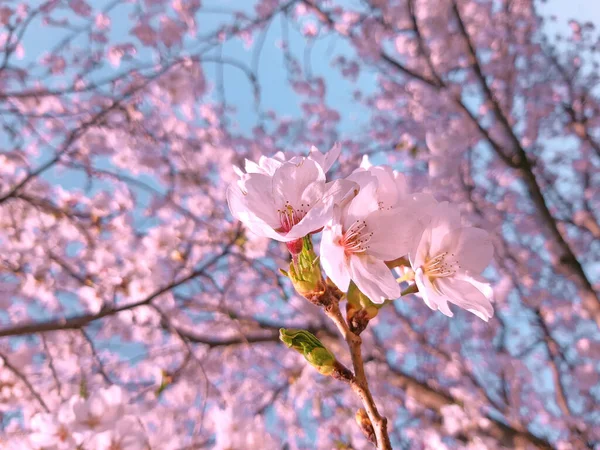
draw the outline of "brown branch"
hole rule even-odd
[[[4,355],[0,354],[0,358],[3,362],[4,367],[5,367],[15,375],[18,379],[22,381],[31,393],[46,412],[50,412],[49,408],[40,395],[22,372],[10,363]]]
[[[394,375],[393,382],[399,387],[405,391],[407,395],[415,399],[422,405],[441,414],[441,410],[444,406],[455,405],[463,406],[462,402],[450,393],[445,391],[441,388],[434,388],[427,383],[419,380],[405,373],[401,370],[393,366],[386,360],[384,355],[377,355],[376,358],[379,362],[384,363]],[[548,450],[553,450],[554,448],[552,444],[546,440],[537,436],[529,431],[524,427],[518,427],[513,424],[507,424],[490,415],[486,415],[490,423],[488,427],[479,429],[480,432],[497,440],[501,445],[516,449],[528,448],[525,445],[532,445],[539,449]]]
[[[378,411],[376,405],[369,388],[367,378],[365,372],[361,349],[362,339],[351,331],[341,313],[339,306],[339,301],[336,297],[330,304],[325,307],[325,312],[330,319],[334,322],[347,344],[351,355],[353,367],[355,372],[354,377],[350,382],[351,387],[361,400],[375,432],[377,449],[381,450],[392,450],[392,448],[387,429],[387,418],[381,415]]]
[[[17,336],[63,330],[81,329],[90,323],[105,317],[111,316],[120,312],[133,309],[137,307],[150,304],[156,298],[195,278],[200,276],[221,258],[228,254],[232,246],[239,234],[239,229],[235,236],[225,247],[220,253],[212,257],[200,268],[194,271],[188,275],[156,291],[144,299],[139,301],[119,306],[113,306],[107,307],[95,314],[85,314],[68,318],[55,319],[43,322],[32,322],[10,327],[0,328],[0,337]]]

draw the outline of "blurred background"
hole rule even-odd
[[[489,230],[495,246],[494,263],[483,273],[494,288],[495,317],[487,323],[456,307],[453,319],[430,310],[417,295],[402,298],[383,309],[362,335],[367,373],[375,400],[388,418],[393,449],[600,449],[600,110],[598,82],[600,3],[593,0],[97,0],[2,1],[0,5],[0,449],[76,449],[63,427],[65,407],[78,398],[98,399],[105,413],[126,404],[127,430],[110,425],[113,442],[90,436],[83,449],[371,449],[354,420],[358,402],[344,383],[322,376],[278,341],[279,327],[310,329],[345,363],[350,362],[345,345],[321,310],[298,296],[277,269],[289,265],[286,246],[253,235],[231,217],[224,197],[228,185],[237,179],[232,167],[281,151],[306,155],[313,144],[323,152],[339,141],[343,152],[333,171],[336,176],[349,175],[366,155],[405,174],[413,191],[424,191],[457,205],[466,224]]]

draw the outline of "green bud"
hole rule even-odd
[[[314,251],[310,236],[305,236],[303,240],[302,250],[298,254],[294,256],[293,260],[290,264],[289,271],[287,275],[290,279],[296,291],[301,295],[307,298],[317,297],[323,294],[326,289],[325,283],[324,283],[318,258]]]
[[[357,287],[354,282],[351,282],[347,293],[348,306],[347,309],[347,317],[350,321],[357,313],[362,312],[362,315],[368,320],[370,320],[377,316],[379,310],[384,304],[379,305],[374,303],[364,294]]]
[[[303,355],[305,359],[323,375],[330,375],[336,367],[336,357],[328,350],[324,346],[313,334],[305,330],[297,329],[288,329],[280,328],[280,339],[287,347],[295,350]]]

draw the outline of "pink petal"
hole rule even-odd
[[[431,244],[431,237],[432,231],[430,227],[427,227],[423,232],[420,238],[417,243],[412,249],[409,256],[412,268],[416,269],[422,266],[425,262],[425,260],[429,255]]]
[[[471,227],[464,227],[452,231],[445,236],[441,244],[441,249],[448,252],[459,265],[461,270],[472,272],[479,275],[489,264],[493,256],[493,247],[488,233],[482,229]]]
[[[447,202],[443,202],[438,204],[433,212],[433,216],[430,225],[432,230],[431,241],[430,255],[436,255],[442,252],[441,245],[444,236],[453,230],[461,227],[460,217],[460,213],[455,205],[452,205]]]
[[[284,239],[280,234],[275,231],[273,226],[261,219],[251,212],[245,200],[245,196],[236,185],[231,185],[227,191],[227,201],[232,214],[235,218],[241,221],[250,231],[259,236],[280,240]],[[275,222],[278,224],[274,227],[279,227],[279,222]]]
[[[490,302],[482,292],[469,282],[452,278],[442,278],[437,280],[437,284],[442,294],[448,297],[450,301],[458,306],[471,312],[487,322],[493,315],[493,308]]]
[[[350,258],[350,267],[352,280],[357,286],[372,302],[380,304],[387,299],[394,299],[399,297],[401,293],[401,289],[394,276],[390,270],[383,261],[367,255],[352,255]]]
[[[360,187],[358,194],[352,199],[348,206],[343,224],[345,229],[349,228],[351,224],[357,220],[362,220],[372,212],[378,210],[377,196],[376,195],[377,185],[376,178],[366,173],[362,174],[354,174],[350,177],[348,177],[349,180],[357,182]],[[366,183],[365,181],[371,181]]]
[[[415,272],[415,282],[424,301],[429,308],[435,311],[438,310],[448,317],[453,317],[453,313],[450,309],[446,299],[438,293],[436,289],[431,282],[428,277],[425,277],[421,268],[418,268]]]
[[[335,143],[332,147],[327,153],[323,154],[314,146],[311,147],[309,154],[309,158],[313,160],[319,164],[322,168],[325,173],[328,172],[340,155],[341,153],[341,146],[339,143]]]
[[[422,231],[422,227],[419,221],[419,211],[411,208],[397,208],[391,211],[379,210],[372,213],[366,218],[367,228],[373,234],[368,244],[367,253],[372,256],[385,261],[393,260],[408,254],[414,242],[418,240]]]
[[[283,163],[275,172],[273,176],[273,193],[275,204],[279,207],[283,207],[288,202],[295,207],[299,207],[301,202],[301,197],[303,193],[308,186],[316,181],[320,181],[325,182],[325,175],[321,167],[316,162],[304,158],[296,163],[290,162]]]

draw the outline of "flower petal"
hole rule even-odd
[[[452,278],[442,278],[437,281],[437,285],[443,295],[447,297],[451,302],[468,311],[476,315],[486,322],[494,315],[493,306],[483,293],[472,284],[467,281]]]
[[[367,253],[372,256],[385,261],[390,261],[405,255],[409,253],[414,242],[418,240],[422,231],[422,225],[419,219],[419,211],[414,208],[396,208],[390,211],[380,210],[371,213],[365,220],[368,230],[373,233],[368,243]]]
[[[438,310],[448,317],[453,317],[453,314],[448,305],[447,299],[440,295],[429,279],[429,278],[425,276],[420,266],[415,272],[415,282],[424,301],[429,308],[435,311]]]
[[[376,177],[378,182],[377,195],[378,204],[381,203],[386,208],[390,208],[396,205],[399,199],[399,195],[393,170],[388,166],[374,166],[368,169],[369,172]]]
[[[346,197],[353,194],[353,189],[357,186],[355,183],[345,180],[337,180],[330,183],[316,182],[309,186],[302,195],[302,200],[305,205],[310,205],[308,211],[299,223],[292,227],[286,236],[291,239],[300,238],[323,227],[331,218],[333,205],[342,205],[347,201]]]
[[[493,246],[489,236],[488,232],[482,229],[471,227],[463,227],[453,230],[444,236],[441,245],[441,250],[448,252],[453,258],[462,271],[472,272],[479,275],[489,264],[493,256]]]
[[[390,270],[383,261],[367,255],[352,255],[350,258],[350,264],[351,278],[363,294],[365,294],[372,302],[380,304],[387,299],[394,299],[399,297],[401,293],[401,289],[394,276]]]
[[[317,181],[325,182],[325,175],[321,167],[315,162],[306,158],[302,158],[295,162],[285,162],[276,170],[273,176],[273,194],[275,205],[279,208],[283,208],[288,201],[294,208],[300,208],[302,194],[308,186]]]
[[[245,196],[240,190],[237,185],[232,184],[227,191],[227,199],[229,207],[233,216],[244,224],[250,231],[259,236],[281,240],[282,240],[282,236],[274,230],[274,227],[251,212],[245,200]]]
[[[244,181],[244,189],[243,196],[240,200],[241,204],[250,212],[274,228],[280,227],[280,219],[275,206],[272,191],[272,177],[262,174],[251,174]]]
[[[323,154],[314,146],[311,147],[309,154],[309,158],[313,160],[319,164],[322,168],[325,173],[328,172],[340,155],[341,153],[341,146],[339,143],[335,143],[327,153]]]
[[[429,251],[431,246],[431,237],[432,231],[430,227],[427,227],[423,232],[416,244],[411,250],[409,255],[409,259],[414,270],[415,269],[419,268],[424,264],[426,259],[429,255]]]
[[[460,217],[460,213],[457,207],[446,202],[438,203],[433,212],[432,218],[429,226],[432,228],[430,255],[436,255],[442,252],[441,245],[444,236],[453,230],[461,227]]]
[[[323,231],[320,247],[320,258],[325,273],[336,285],[341,290],[345,292],[348,290],[350,282],[350,273],[344,249],[339,243],[342,232],[340,223],[333,223],[326,227]]]
[[[355,173],[346,179],[355,182],[360,186],[358,194],[352,199],[348,205],[343,223],[344,229],[347,230],[351,224],[358,220],[361,220],[374,211],[378,210],[377,195],[377,178],[366,172],[361,173]]]

